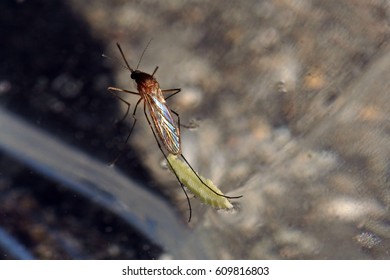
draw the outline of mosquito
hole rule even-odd
[[[137,88],[137,92],[115,87],[108,87],[108,91],[125,104],[127,105],[127,109],[122,121],[126,118],[129,113],[131,104],[116,93],[121,92],[136,95],[140,97],[135,106],[132,116],[134,121],[126,138],[125,143],[127,143],[137,121],[136,114],[138,106],[142,100],[144,101],[143,108],[144,114],[153,134],[159,148],[181,186],[185,194],[189,208],[189,217],[188,222],[191,222],[192,213],[192,209],[189,197],[181,180],[165,154],[163,149],[163,145],[168,153],[182,158],[196,176],[200,182],[215,194],[230,199],[235,199],[243,196],[235,196],[233,197],[224,195],[217,192],[206,184],[202,179],[195,171],[182,153],[180,130],[180,118],[179,114],[167,106],[166,101],[167,100],[181,91],[181,88],[168,89],[162,90],[154,75],[155,75],[159,67],[157,65],[151,75],[142,71],[138,70],[140,63],[145,52],[151,41],[149,41],[141,56],[136,69],[131,68],[119,43],[116,44],[125,63],[124,67],[130,71],[130,78],[135,81]],[[174,120],[172,114],[177,117],[177,124]],[[150,119],[146,111],[149,111]]]

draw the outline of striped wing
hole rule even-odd
[[[180,134],[179,130],[176,124],[173,119],[171,111],[168,108],[165,103],[165,100],[160,92],[161,95],[148,95],[146,99],[148,104],[149,111],[153,121],[156,130],[161,140],[164,144],[169,153],[176,155],[181,153]]]

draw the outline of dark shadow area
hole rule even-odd
[[[161,253],[161,249],[146,239],[119,217],[96,204],[88,197],[84,197],[49,179],[9,160],[10,159],[3,156],[0,165],[2,171],[11,163],[13,168],[4,174],[0,190],[2,194],[0,198],[1,225],[14,239],[19,241],[35,258],[44,259],[146,259],[157,258]],[[13,259],[15,254],[12,249],[0,255],[0,259]]]
[[[113,124],[115,116],[111,115],[116,109],[116,104],[104,90],[111,79],[110,69],[103,67],[101,54],[103,49],[103,44],[89,35],[87,27],[62,1],[38,1],[18,3],[10,1],[1,4],[1,33],[5,43],[0,46],[0,54],[2,61],[0,69],[1,81],[9,83],[9,91],[2,94],[1,102],[5,107],[27,119],[31,122],[52,132],[73,145],[78,145],[99,157],[107,158],[106,152],[104,148],[109,142],[115,128]]]
[[[106,92],[107,86],[113,84],[111,72],[104,65],[101,55],[104,49],[103,43],[89,34],[88,27],[63,1],[1,1],[0,6],[0,32],[3,42],[0,46],[0,102],[2,106],[68,143],[108,163],[117,153],[116,147],[124,138],[128,128],[120,125],[115,127],[115,122],[118,103]],[[38,259],[140,259],[157,258],[162,250],[145,239],[127,224],[111,213],[106,212],[89,199],[78,196],[69,191],[64,183],[49,180],[39,174],[34,174],[27,168],[2,155],[0,159],[1,171],[0,191],[1,195],[0,226],[13,235]],[[139,179],[145,178],[147,175],[134,154],[128,152],[126,161],[132,162],[126,168],[126,172],[137,174]],[[12,252],[3,252],[0,258],[12,258]]]

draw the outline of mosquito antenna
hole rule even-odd
[[[127,69],[131,71],[131,73],[134,71],[129,65],[123,52],[119,44],[120,43],[116,43],[117,46],[120,52],[123,59],[124,60],[127,67]]]
[[[102,54],[102,57],[109,59],[111,59],[115,61],[122,67],[127,70],[131,70],[130,71],[132,70],[130,69],[125,65],[123,65],[121,61],[118,59],[114,57],[111,57],[105,54]]]
[[[140,58],[136,68],[137,69],[139,68],[141,61],[148,47],[153,39],[154,38],[151,38],[146,46],[143,51]]]

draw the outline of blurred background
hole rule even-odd
[[[307,0],[241,1],[130,1],[120,0],[74,1],[11,0],[0,2],[0,130],[0,259],[208,259],[390,259],[390,2],[385,0],[311,1]],[[126,147],[122,144],[132,122],[131,116],[119,123],[127,108],[106,92],[109,85],[136,91],[115,44],[120,43],[131,66],[135,68],[147,43],[152,39],[138,69],[150,73],[159,65],[156,77],[162,89],[181,88],[182,92],[169,100],[168,105],[180,114],[182,124],[197,124],[195,129],[182,129],[183,154],[200,174],[212,180],[226,195],[243,195],[242,199],[232,200],[236,211],[218,211],[191,197],[193,216],[191,223],[187,223],[189,209],[183,193],[173,174],[168,170],[139,105],[137,125]],[[106,165],[124,150],[113,168]],[[134,107],[137,96],[125,96]],[[102,58],[103,53],[113,59]]]

